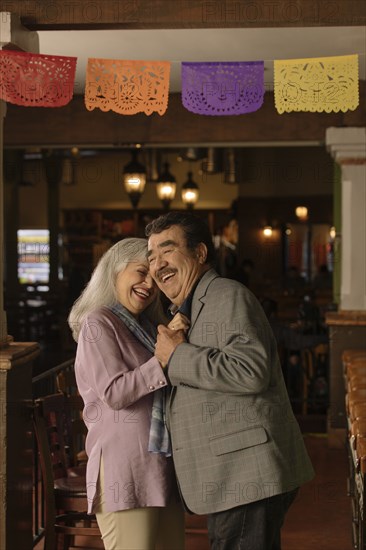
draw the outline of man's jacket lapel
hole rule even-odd
[[[206,296],[208,288],[213,280],[219,276],[214,269],[211,269],[205,273],[198,284],[193,297],[192,304],[191,317],[191,321],[190,328],[188,332],[188,340],[200,313],[206,301]]]

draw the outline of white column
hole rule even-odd
[[[22,50],[35,53],[39,51],[39,38],[36,32],[30,31],[21,25],[20,18],[16,15],[9,12],[0,12],[0,49],[4,48]],[[7,330],[6,313],[4,310],[4,293],[3,288],[4,266],[4,217],[3,206],[4,200],[3,177],[3,149],[4,145],[3,132],[4,119],[6,112],[6,103],[0,99],[0,348],[7,344],[12,339],[7,336]]]
[[[341,243],[341,287],[340,310],[366,311],[366,305],[366,128],[328,128],[326,134],[326,143],[328,149],[337,163],[341,164],[342,176],[342,187],[341,208],[342,212]]]

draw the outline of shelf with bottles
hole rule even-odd
[[[70,241],[71,238],[77,238],[79,239],[83,237],[92,238],[101,236],[102,222],[103,219],[101,211],[95,210],[87,210],[89,209],[81,210],[72,209],[63,211],[63,224],[64,232]]]
[[[103,239],[107,238],[116,241],[120,240],[121,238],[130,237],[135,235],[135,221],[133,218],[115,219],[114,220],[115,216],[108,217],[108,214],[103,215],[102,230],[101,234]]]
[[[123,210],[101,209],[64,209],[63,215],[64,262],[65,266],[70,262],[89,270],[95,265],[96,259],[100,257],[100,251],[104,251],[115,242],[127,237],[145,237],[145,226],[164,212],[160,209],[142,210],[134,210],[130,209]],[[195,210],[194,213],[206,219],[213,234],[218,226],[222,225],[227,216],[227,210]]]

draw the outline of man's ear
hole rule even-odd
[[[207,257],[207,248],[205,244],[200,242],[196,249],[196,252],[198,260],[201,265],[205,264]]]

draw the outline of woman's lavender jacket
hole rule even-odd
[[[100,465],[101,455],[103,455],[105,481],[104,492],[107,512],[150,506],[165,506],[176,494],[176,485],[172,460],[162,455],[148,452],[148,442],[154,391],[167,385],[167,381],[157,359],[142,345],[115,314],[106,307],[101,307],[87,316],[79,336],[75,364],[75,371],[78,388],[84,402],[84,420],[88,429],[86,444],[86,451],[88,456],[87,477],[88,513],[94,512],[98,496],[96,492]]]

